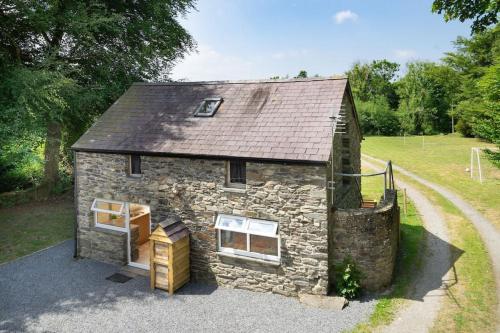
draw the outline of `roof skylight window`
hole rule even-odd
[[[209,117],[213,116],[219,107],[222,102],[222,98],[220,97],[215,97],[213,98],[207,98],[201,103],[197,109],[194,114],[194,116],[201,117]]]

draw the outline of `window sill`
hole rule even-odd
[[[215,252],[218,256],[231,258],[254,262],[276,267],[281,265],[281,261],[273,261],[255,258],[239,255],[222,252]]]
[[[95,224],[94,227],[97,231],[111,234],[120,235],[127,232],[126,228],[115,227],[115,226],[98,225]]]
[[[224,192],[237,193],[242,194],[246,194],[246,189],[244,188],[240,188],[226,187],[222,187],[222,189]]]
[[[127,177],[130,178],[134,179],[138,179],[142,178],[142,174],[128,174]]]

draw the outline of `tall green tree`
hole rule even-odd
[[[394,135],[400,132],[400,128],[395,111],[399,103],[399,97],[396,92],[396,87],[395,82],[399,68],[399,64],[384,60],[375,60],[369,63],[362,63],[358,62],[353,65],[351,69],[346,72],[351,86],[356,103],[356,107],[359,115],[362,128],[364,134],[389,135]]]
[[[0,72],[2,79],[0,85],[0,107],[3,111],[1,121],[10,125],[0,127],[0,142],[37,131],[44,134],[45,154],[44,183],[50,191],[57,180],[59,160],[62,142],[70,144],[85,130],[95,117],[101,113],[134,81],[158,80],[164,77],[176,60],[194,48],[194,40],[179,23],[178,18],[194,8],[194,0],[102,1],[53,0],[38,1],[16,0],[0,1]]]
[[[390,108],[386,100],[383,96],[379,96],[379,97],[369,101],[356,100],[356,107],[359,117],[363,133],[369,135],[395,135],[400,134],[400,124],[395,111]]]
[[[358,62],[353,65],[351,69],[346,72],[349,78],[354,97],[364,102],[373,100],[383,96],[391,108],[397,108],[398,98],[395,90],[394,81],[399,70],[400,65],[384,59],[382,60],[375,60],[370,63],[362,63]]]
[[[434,0],[432,7],[432,11],[439,14],[443,13],[445,21],[448,21],[457,19],[463,22],[469,19],[473,21],[471,29],[473,34],[481,32],[485,30],[489,27],[498,23],[498,17],[500,9],[500,1],[496,0]]]
[[[477,34],[468,39],[459,37],[455,43],[456,51],[445,54],[444,62],[456,70],[460,76],[460,83],[459,92],[456,99],[455,115],[458,120],[457,129],[466,136],[475,136],[495,142],[500,142],[500,132],[499,115],[497,94],[500,83],[500,75],[497,75],[500,62],[500,25]]]
[[[460,83],[459,76],[453,69],[448,66],[429,62],[413,62],[407,64],[407,70],[406,74],[398,83],[398,93],[401,99],[398,113],[400,117],[402,126],[405,132],[416,134],[423,133],[427,134],[444,133],[451,132],[451,123],[449,115],[453,101],[456,97]]]

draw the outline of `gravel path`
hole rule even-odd
[[[323,310],[305,306],[296,299],[282,296],[196,284],[188,284],[172,297],[161,291],[150,292],[148,278],[139,276],[123,284],[114,283],[104,279],[118,271],[119,267],[84,259],[76,261],[72,259],[73,241],[68,241],[56,246],[0,266],[0,332],[165,332],[200,332],[204,331],[225,332],[338,332],[352,328],[358,322],[367,320],[373,310],[375,302],[371,300],[352,302],[343,311]]]
[[[497,309],[497,318],[500,318],[500,231],[487,219],[479,212],[459,196],[451,191],[441,186],[426,180],[413,173],[393,164],[393,169],[413,179],[437,192],[450,201],[473,223],[485,244],[491,259],[496,283],[496,293],[498,302]],[[383,161],[364,154],[362,154],[362,157],[380,163],[386,163]],[[497,323],[497,331],[500,332],[500,319]]]
[[[423,194],[411,186],[397,179],[397,185],[401,188],[406,188],[407,194],[414,204],[417,210],[421,216],[426,230],[424,262],[423,267],[415,282],[413,289],[409,294],[408,306],[403,308],[397,315],[396,319],[389,325],[379,329],[383,332],[428,332],[435,320],[441,306],[443,298],[446,296],[446,283],[450,278],[450,269],[452,265],[450,247],[448,240],[447,230],[442,215]],[[364,160],[362,165],[374,170],[379,170],[380,166],[372,164]]]

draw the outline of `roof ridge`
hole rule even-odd
[[[336,76],[324,77],[301,78],[283,79],[272,79],[250,80],[231,80],[209,81],[181,81],[159,82],[134,82],[133,85],[190,85],[229,84],[238,84],[261,83],[286,83],[305,82],[318,81],[341,80],[346,80],[348,76],[344,75],[334,75]]]

